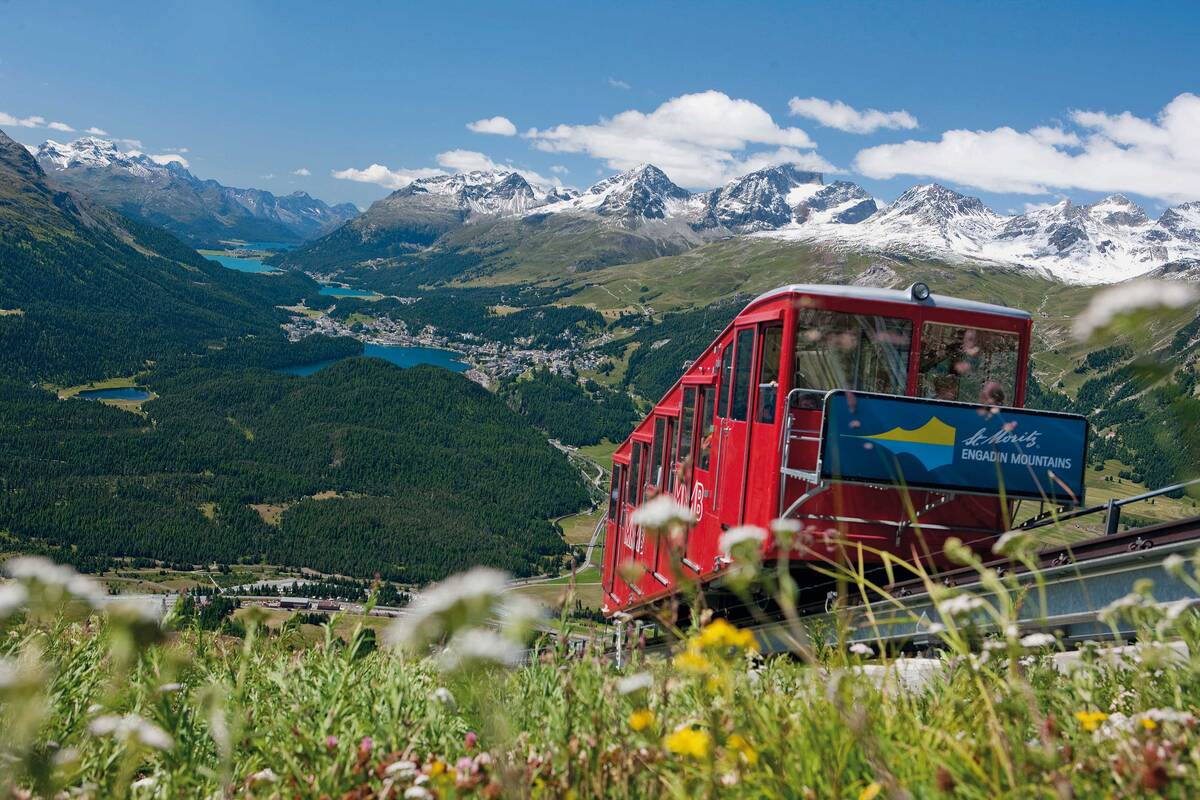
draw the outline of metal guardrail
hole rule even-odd
[[[1113,535],[1119,532],[1121,507],[1175,492],[1200,483],[1200,477],[1125,498],[1111,498],[1107,503],[1080,509],[1057,509],[1040,514],[1017,527],[1018,530],[1027,530],[1037,528],[1103,512],[1106,512],[1105,535]]]

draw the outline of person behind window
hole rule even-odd
[[[985,382],[981,390],[980,401],[982,404],[995,405],[1005,405],[1005,393],[1002,385],[998,381],[990,380]]]
[[[959,392],[959,381],[957,376],[952,374],[933,376],[932,380],[934,391],[934,398],[942,400],[957,400]]]

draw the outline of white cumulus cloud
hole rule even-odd
[[[23,118],[18,118],[12,115],[0,111],[0,126],[37,128],[44,126],[46,122],[45,118],[40,116],[30,116]]]
[[[874,109],[858,110],[840,100],[830,101],[815,97],[805,98],[793,97],[789,102],[789,111],[794,115],[812,119],[822,125],[851,133],[866,134],[882,129],[913,129],[918,127],[918,120],[905,110],[887,112]]]
[[[568,168],[562,165],[551,165],[551,171],[557,174],[566,174],[570,171]]]
[[[1042,127],[1022,132],[1008,126],[982,131],[952,130],[944,132],[938,141],[909,141],[866,148],[856,155],[854,168],[868,177],[885,179],[900,175],[915,175],[944,180],[989,191],[1034,194],[1070,189],[1104,192],[1129,192],[1174,203],[1200,198],[1200,97],[1186,92],[1172,99],[1154,119],[1139,118],[1127,111],[1116,115],[1093,111],[1075,111],[1070,114],[1071,127]]]
[[[625,81],[610,76],[607,80],[608,85],[614,88],[624,90],[628,90],[632,88],[631,84]]]
[[[359,182],[376,184],[392,190],[403,188],[416,179],[446,174],[444,170],[433,168],[421,168],[409,169],[401,168],[393,170],[382,164],[374,163],[363,169],[349,168],[341,170],[334,170],[331,174],[334,178]]]
[[[679,96],[667,101],[649,113],[630,109],[594,124],[575,125],[562,124],[546,129],[532,128],[524,134],[540,151],[585,154],[603,160],[610,169],[624,170],[649,161],[664,170],[674,181],[688,187],[716,186],[757,167],[792,159],[813,170],[836,171],[827,161],[813,153],[798,153],[817,146],[802,128],[779,126],[767,111],[751,101],[732,98],[718,91],[709,91]]]
[[[517,129],[514,123],[504,116],[494,116],[494,117],[483,119],[468,123],[466,127],[473,132],[477,133],[501,135],[502,136],[513,136],[517,133]]]
[[[308,168],[302,167],[293,171],[291,175],[302,177],[306,177],[311,176],[311,172]]]
[[[98,127],[93,126],[86,129],[86,133],[97,136],[109,136],[108,132]]]
[[[63,132],[74,132],[76,129],[65,123],[57,121],[49,122],[46,127],[52,130]]]

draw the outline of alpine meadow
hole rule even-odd
[[[1200,109],[1195,5],[887,3],[636,5],[276,3],[61,5],[11,0],[0,27],[0,798],[406,798],[1192,798],[1200,793]]]

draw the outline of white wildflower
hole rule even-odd
[[[1101,621],[1106,623],[1114,619],[1122,612],[1137,608],[1144,606],[1144,598],[1139,594],[1131,592],[1111,602],[1098,612],[1098,617]]]
[[[540,603],[524,595],[509,592],[500,602],[497,614],[503,625],[506,634],[515,640],[527,640],[534,628],[546,619],[546,608]]]
[[[695,519],[690,509],[674,500],[670,495],[662,494],[637,507],[631,515],[631,523],[652,530],[664,530],[676,526],[690,526],[695,523]]]
[[[418,766],[415,762],[408,760],[400,760],[389,765],[385,770],[385,774],[390,777],[394,777],[400,780],[411,780],[417,773]]]
[[[628,695],[640,691],[648,689],[653,685],[653,678],[648,672],[640,672],[622,678],[617,682],[616,687],[619,694],[624,695]]]
[[[169,750],[173,745],[173,739],[167,732],[153,723],[135,714],[130,713],[123,715],[104,715],[93,720],[89,725],[90,732],[97,736],[110,736],[125,741],[136,741],[149,747],[162,750]]]
[[[1141,310],[1184,308],[1197,300],[1197,289],[1185,283],[1172,281],[1139,280],[1114,286],[1099,292],[1094,296],[1086,309],[1076,319],[1073,336],[1080,341],[1086,341],[1096,332],[1107,327],[1119,316]]]
[[[431,792],[422,786],[414,786],[407,789],[403,796],[407,800],[432,800],[433,796]]]
[[[1162,565],[1165,571],[1173,575],[1178,576],[1182,575],[1186,561],[1183,557],[1178,554],[1172,554],[1163,561]]]
[[[995,554],[1015,557],[1030,547],[1036,544],[1035,538],[1031,532],[1017,529],[1009,531],[1000,536],[993,544],[992,550]]]
[[[268,767],[254,773],[247,778],[247,783],[251,785],[262,783],[274,783],[278,781],[278,775],[270,768]]]
[[[29,597],[28,592],[24,586],[14,581],[0,585],[0,619],[6,619],[24,607]]]
[[[985,605],[983,600],[970,594],[963,593],[944,600],[938,604],[938,611],[944,615],[951,616],[965,615],[980,609]]]
[[[1056,637],[1048,633],[1032,633],[1020,639],[1020,643],[1024,648],[1035,649],[1055,645],[1057,641]]]
[[[160,693],[172,693],[180,691],[183,687],[181,683],[175,682],[171,682],[162,685],[157,688]]]
[[[850,652],[861,657],[870,657],[874,656],[874,651],[871,646],[861,642],[855,642],[849,646]]]
[[[1166,619],[1173,622],[1194,605],[1196,600],[1189,598],[1182,599],[1166,603],[1162,606]]]
[[[418,594],[406,610],[405,614],[388,628],[385,639],[391,644],[412,649],[422,647],[460,629],[484,622],[494,614],[510,579],[506,573],[486,567],[479,567],[450,577]]]
[[[767,537],[767,532],[758,526],[750,525],[742,525],[730,529],[722,533],[719,540],[719,549],[728,556],[732,556],[734,550],[744,546],[748,547],[752,546],[756,550],[762,546]]]
[[[801,532],[802,528],[800,521],[792,518],[776,518],[770,524],[770,528],[776,535],[785,534],[795,535]]]
[[[147,776],[134,781],[130,784],[130,788],[136,791],[137,790],[153,788],[156,784],[156,779],[152,776]]]
[[[94,607],[101,605],[107,596],[103,587],[95,580],[79,574],[69,566],[61,565],[43,557],[35,556],[22,556],[11,559],[5,563],[5,572],[11,577],[26,584],[37,585],[63,593]]]
[[[444,687],[438,687],[431,695],[431,699],[435,702],[451,710],[456,709],[456,701],[454,696],[448,688]]]
[[[461,669],[481,666],[496,665],[510,667],[518,665],[523,658],[524,650],[519,644],[500,634],[490,630],[475,628],[456,633],[439,657],[439,666],[444,671],[456,671]]]

